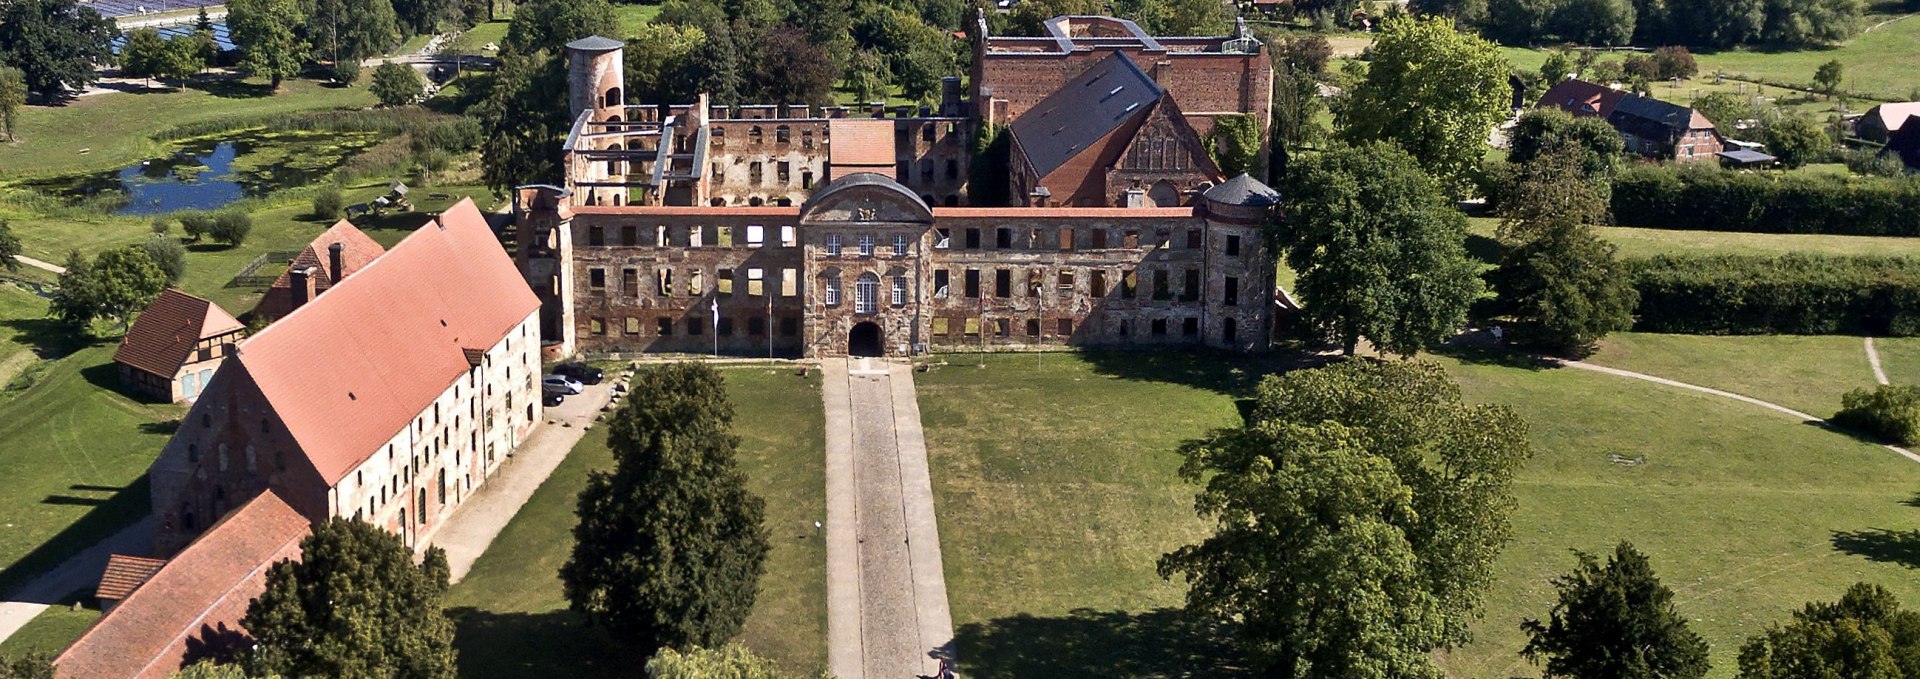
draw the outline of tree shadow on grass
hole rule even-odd
[[[1248,396],[1265,376],[1326,364],[1330,358],[1324,356],[1286,352],[1251,354],[1191,349],[1096,349],[1080,353],[1098,373],[1122,379],[1180,384],[1234,396]]]
[[[89,334],[75,331],[59,320],[48,317],[35,318],[21,318],[0,320],[0,325],[13,331],[12,341],[32,347],[36,355],[45,360],[56,360],[88,347],[109,341]]]
[[[1163,608],[1140,613],[1079,609],[1061,617],[1014,616],[960,626],[955,643],[961,674],[972,679],[1020,679],[1043,676],[1052,679],[1105,679],[1111,677],[1203,679],[1254,676],[1244,656],[1233,644],[1230,630],[1177,609]]]
[[[203,91],[214,96],[224,98],[258,98],[270,96],[274,93],[270,83],[251,83],[239,78],[197,80],[189,84],[190,88]]]
[[[12,593],[17,588],[145,516],[149,512],[150,498],[148,478],[143,474],[139,479],[102,501],[88,501],[95,507],[79,519],[0,572],[0,593]],[[69,496],[50,496],[42,501],[51,504],[79,504]],[[80,486],[72,490],[87,491],[88,487]]]
[[[645,657],[637,657],[638,651],[621,647],[602,630],[591,626],[578,614],[565,609],[539,613],[498,613],[470,607],[458,607],[447,610],[455,625],[454,647],[458,653],[458,674],[465,679],[539,677],[550,679],[621,677],[643,677]]]
[[[1835,549],[1876,562],[1897,564],[1910,568],[1920,568],[1920,531],[1876,528],[1856,531],[1834,531],[1831,541]]]

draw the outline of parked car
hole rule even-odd
[[[560,405],[565,400],[565,395],[557,391],[543,387],[543,406],[548,407],[552,407]]]
[[[542,380],[543,390],[552,389],[566,395],[574,395],[582,393],[584,386],[578,381],[563,375],[548,375]]]
[[[554,368],[554,374],[564,376],[586,385],[598,384],[604,380],[604,373],[601,369],[582,363],[562,363]]]

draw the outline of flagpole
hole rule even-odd
[[[768,356],[770,360],[774,357],[774,326],[773,303],[773,295],[768,293],[767,318],[767,322],[764,329],[767,338],[768,346]]]

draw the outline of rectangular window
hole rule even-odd
[[[903,275],[897,275],[892,278],[891,297],[891,305],[896,308],[902,307],[906,304],[907,290],[907,278]]]
[[[842,253],[842,244],[841,235],[836,233],[831,233],[826,235],[826,247],[827,255],[833,257],[839,257]]]
[[[999,249],[1010,249],[1012,246],[1012,229],[1004,227],[996,228],[995,237],[996,235],[996,243],[995,247]]]
[[[589,318],[589,330],[592,335],[601,336],[605,335],[605,322],[603,318],[597,316]]]
[[[1153,280],[1154,288],[1152,292],[1152,298],[1156,300],[1167,300],[1172,299],[1172,292],[1168,272],[1163,269],[1154,271]]]
[[[1138,278],[1137,270],[1125,270],[1122,278],[1121,287],[1122,299],[1133,299],[1137,296]]]
[[[591,288],[598,289],[604,288],[606,284],[605,270],[601,268],[596,267],[589,269],[589,284]]]
[[[873,257],[875,250],[875,240],[873,234],[860,234],[858,238],[860,256],[867,257]]]
[[[981,281],[980,270],[970,268],[965,271],[964,280],[964,293],[967,298],[978,298],[980,295]]]
[[[1070,227],[1060,227],[1058,234],[1059,250],[1074,250],[1074,230]]]
[[[656,269],[656,283],[657,287],[656,294],[660,296],[671,296],[673,287],[672,280],[672,270],[668,268]]]
[[[704,290],[703,272],[699,270],[693,270],[688,277],[687,294],[691,296],[696,296],[702,294]]]
[[[731,295],[734,291],[734,274],[733,270],[723,268],[718,270],[717,275],[716,294],[721,295]]]
[[[716,226],[716,247],[727,248],[733,247],[733,228],[730,226]]]
[[[1202,249],[1202,234],[1201,230],[1196,228],[1187,230],[1186,245],[1187,249]]]
[[[621,246],[634,246],[638,245],[638,230],[637,226],[628,225],[622,227],[621,236]]]
[[[1135,249],[1139,247],[1139,231],[1129,230],[1124,232],[1123,237],[1122,248]]]
[[[1126,319],[1121,319],[1118,324],[1117,332],[1119,336],[1126,337],[1130,335],[1130,320]]]
[[[938,269],[933,272],[933,282],[935,289],[933,297],[937,299],[945,299],[949,296],[950,275],[949,271],[942,269]]]
[[[1167,331],[1166,323],[1166,319],[1154,319],[1151,324],[1150,333],[1156,337],[1165,336]]]
[[[1057,275],[1057,289],[1060,296],[1065,297],[1073,294],[1075,281],[1074,280],[1074,274],[1071,270],[1063,268]]]
[[[995,335],[998,337],[1010,337],[1011,331],[1011,323],[1010,319],[1000,318],[1002,319],[994,319]]]
[[[946,249],[950,248],[950,229],[940,228],[935,230],[935,242],[934,247],[937,249]]]
[[[1026,335],[1031,338],[1038,338],[1040,335],[1041,323],[1039,318],[1031,318],[1026,320]]]
[[[1199,330],[1198,319],[1194,317],[1189,317],[1184,319],[1182,327],[1182,332],[1184,337],[1193,338],[1199,336]]]
[[[936,317],[931,320],[931,329],[933,335],[942,337],[947,336],[950,332],[950,320],[946,317]]]
[[[1182,301],[1199,301],[1201,294],[1201,284],[1200,271],[1196,268],[1189,268],[1185,271]]]
[[[1072,319],[1068,318],[1061,318],[1057,320],[1056,330],[1056,334],[1063,339],[1068,338],[1072,335],[1074,327],[1074,323]]]
[[[965,234],[965,245],[966,249],[979,249],[981,246],[981,230],[977,228],[967,228]]]
[[[1226,256],[1239,256],[1240,252],[1240,236],[1234,235],[1229,235],[1225,237],[1225,244],[1224,248]]]
[[[764,337],[766,334],[766,319],[756,315],[748,318],[748,336],[753,337]]]
[[[689,228],[688,234],[688,247],[693,248],[704,247],[704,226],[695,225]]]
[[[707,320],[703,318],[690,316],[686,318],[687,334],[690,336],[698,336],[703,334]]]
[[[631,268],[627,268],[622,270],[622,291],[631,294],[639,294],[639,290],[637,269]]]
[[[591,246],[600,246],[604,245],[604,231],[602,227],[598,226],[590,226],[588,230],[588,244]]]
[[[764,270],[760,268],[750,268],[747,272],[747,294],[750,296],[761,296],[765,294]]]
[[[781,290],[780,295],[783,297],[793,297],[797,295],[797,269],[787,268],[781,270]]]
[[[963,323],[963,334],[967,337],[978,337],[980,334],[980,319],[975,317],[967,317]]]
[[[667,337],[674,335],[674,324],[673,319],[666,317],[660,317],[657,322],[658,328],[658,336]]]
[[[780,334],[784,337],[793,337],[798,335],[799,331],[799,318],[789,316],[780,319]]]
[[[790,175],[790,163],[785,161],[781,161],[776,163],[776,174],[778,182],[782,184],[788,184],[791,182]]]
[[[640,319],[636,317],[626,317],[624,320],[624,331],[626,335],[638,335],[640,332]]]
[[[1237,306],[1238,296],[1238,279],[1234,277],[1225,277],[1223,284],[1223,297],[1222,304],[1225,306]]]
[[[1091,296],[1095,298],[1101,298],[1105,297],[1107,291],[1106,286],[1106,271],[1101,269],[1096,269],[1091,272],[1090,289]]]
[[[893,243],[893,256],[898,257],[904,257],[908,255],[909,245],[909,240],[907,235],[903,233],[894,234]]]
[[[1007,298],[1011,296],[1011,270],[1003,268],[995,270],[995,296],[999,298]]]
[[[794,226],[790,225],[784,225],[780,227],[780,238],[782,247],[793,247],[796,243],[796,230]]]
[[[1031,297],[1040,297],[1044,276],[1044,270],[1036,268],[1029,270],[1026,285],[1022,294]]]
[[[764,227],[760,225],[748,225],[746,228],[747,246],[753,248],[758,248],[762,246],[764,242]]]
[[[1091,237],[1091,247],[1095,249],[1103,249],[1107,247],[1107,230],[1103,228],[1097,228],[1092,230]]]
[[[722,317],[718,319],[717,328],[717,335],[721,337],[733,337],[733,319],[730,317]]]
[[[825,298],[825,304],[828,306],[838,306],[840,302],[841,291],[839,278],[835,277],[830,277],[825,280],[824,294]]]

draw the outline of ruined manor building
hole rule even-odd
[[[1218,115],[1253,115],[1264,131],[1272,72],[1259,42],[1249,37],[1151,38],[1127,21],[1102,17],[1059,17],[1048,23],[1052,39],[983,38],[976,50],[994,62],[975,73],[974,100],[963,100],[960,80],[949,78],[938,109],[901,110],[754,106],[628,105],[623,98],[622,43],[599,37],[568,44],[573,126],[564,146],[562,183],[518,189],[506,242],[542,305],[540,325],[550,354],[662,351],[792,356],[905,355],[926,351],[1081,346],[1190,345],[1244,351],[1264,349],[1271,335],[1274,258],[1262,236],[1280,196],[1251,176],[1224,177],[1208,153],[1206,135]],[[974,137],[989,122],[1010,134],[1010,207],[983,207],[968,200]]]

